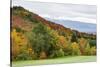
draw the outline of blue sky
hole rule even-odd
[[[55,3],[51,3],[37,2],[33,1],[32,3],[32,1],[18,0],[13,0],[13,2],[12,6],[21,6],[31,11],[32,12],[33,12],[41,16],[46,18],[57,19],[70,20],[74,21],[78,21],[86,23],[91,23],[96,24],[96,15],[97,11],[96,10],[96,6],[94,5],[86,5],[72,4],[65,4]]]

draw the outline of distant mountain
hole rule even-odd
[[[69,28],[80,31],[81,32],[94,33],[95,35],[96,31],[96,24],[88,23],[81,22],[79,21],[65,20],[57,19],[53,19],[45,17],[45,19],[49,20],[50,21],[54,22],[58,24],[60,24],[68,28]]]

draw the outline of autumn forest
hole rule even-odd
[[[82,32],[68,28],[64,27],[63,25],[57,24],[55,23],[45,19],[38,15],[20,6],[15,6],[11,8],[11,59],[12,61],[27,60],[33,60],[50,59],[62,57],[69,56],[95,56],[96,54],[96,34],[89,33],[83,32]]]

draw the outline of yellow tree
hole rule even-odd
[[[66,48],[67,46],[67,41],[65,37],[63,36],[59,36],[58,39],[58,43],[61,48]]]
[[[72,51],[72,55],[80,55],[79,45],[75,42],[74,41],[71,45]]]
[[[79,41],[80,50],[82,55],[84,55],[84,51],[85,47],[88,43],[88,40],[87,40],[83,38],[82,37]]]
[[[23,34],[19,32],[16,32],[16,29],[13,29],[11,33],[11,37],[12,43],[11,41],[12,45],[12,58],[15,59],[18,55],[18,53],[19,55],[21,51],[24,52],[22,50],[26,49],[27,45],[27,40]]]

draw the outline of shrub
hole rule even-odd
[[[61,49],[57,50],[54,50],[50,56],[50,58],[62,57],[64,56],[64,51]]]
[[[96,55],[96,47],[94,46],[92,47],[91,48],[91,55]]]
[[[42,59],[46,59],[47,57],[46,53],[43,51],[41,52],[40,53],[40,57],[38,58]]]
[[[30,57],[28,53],[24,52],[22,53],[20,53],[16,58],[16,60],[32,60],[32,59],[31,55]]]
[[[64,51],[61,49],[56,52],[57,57],[60,57],[64,56]]]
[[[66,56],[71,56],[72,54],[72,50],[71,45],[68,45],[68,47],[63,49],[65,57]]]

